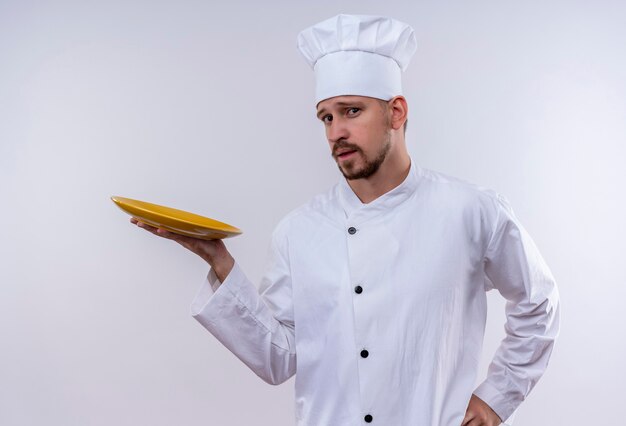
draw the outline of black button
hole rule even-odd
[[[361,294],[363,290],[363,288],[361,286],[357,285],[354,290],[357,294]]]
[[[366,350],[362,350],[360,354],[362,356],[360,357],[367,358],[369,354],[370,353]]]
[[[355,229],[357,228],[351,227],[349,228],[348,229],[349,234],[353,235],[354,234],[355,234],[357,230]]]
[[[372,416],[368,414],[367,416],[366,414],[364,418],[365,422],[370,423],[373,421],[373,417]]]

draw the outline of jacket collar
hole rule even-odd
[[[363,203],[354,192],[348,183],[346,179],[342,179],[339,184],[338,190],[339,194],[339,200],[347,219],[353,223],[361,223],[383,213],[391,210],[410,198],[417,188],[420,174],[419,168],[411,158],[409,173],[402,183],[396,187],[372,201],[368,203]]]

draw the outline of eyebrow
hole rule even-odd
[[[357,106],[362,108],[364,105],[362,102],[358,101],[354,101],[352,102],[337,102],[337,103],[333,105],[339,107],[352,106]],[[318,118],[326,112],[326,110],[327,109],[323,108],[317,112],[317,116]]]

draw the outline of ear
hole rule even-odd
[[[406,100],[402,95],[398,95],[388,101],[388,105],[391,112],[391,126],[394,130],[398,130],[402,128],[408,117],[408,105]]]

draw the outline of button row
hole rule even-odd
[[[364,416],[364,421],[367,423],[371,423],[373,420],[373,416],[369,414],[368,414]],[[365,349],[360,352],[360,356],[363,358],[367,358],[369,356],[369,352]],[[363,290],[362,286],[358,285],[354,288],[355,293],[360,294],[364,291]],[[352,235],[356,234],[357,230],[355,227],[350,227],[348,228],[348,232],[351,236]]]

